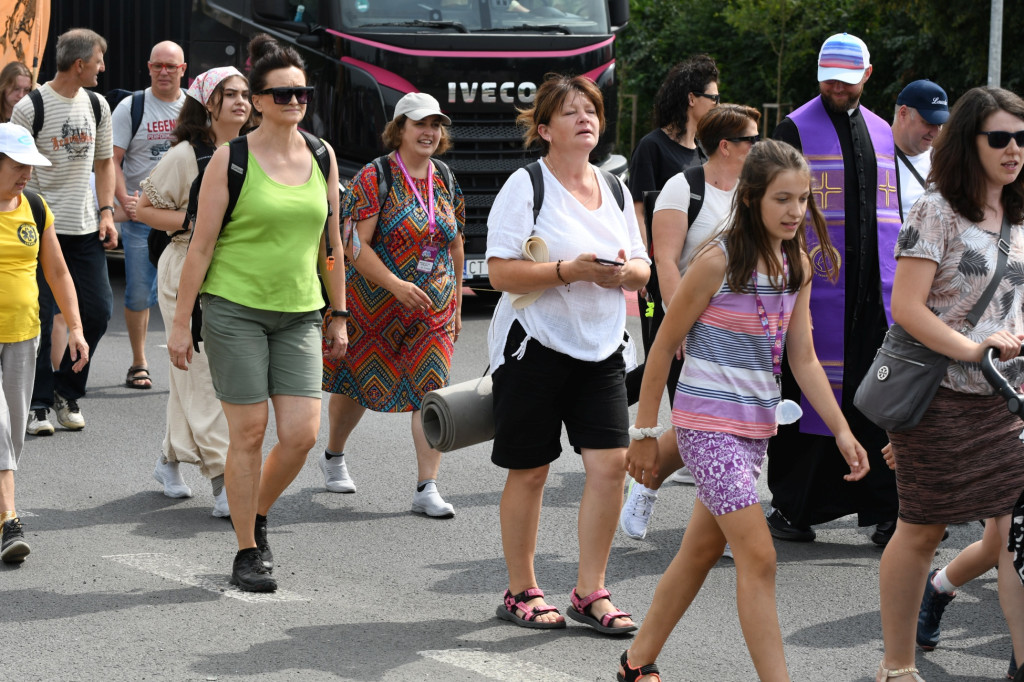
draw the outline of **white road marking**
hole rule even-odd
[[[281,602],[310,601],[305,597],[282,589],[269,593],[252,593],[242,591],[228,583],[228,576],[198,564],[192,564],[172,555],[160,553],[146,553],[142,554],[110,555],[102,557],[120,564],[190,586],[200,588],[221,595],[252,603],[259,602]]]
[[[455,649],[453,650],[431,650],[419,651],[417,655],[473,672],[487,678],[498,680],[532,680],[540,682],[579,682],[579,678],[575,678],[507,654],[488,652],[477,649]]]
[[[19,518],[37,517],[37,515],[29,511],[23,510],[16,512]]]

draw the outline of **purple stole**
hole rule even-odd
[[[824,215],[834,250],[831,259],[839,261],[840,269],[838,281],[834,285],[826,279],[826,261],[831,255],[824,254],[809,222],[806,232],[808,250],[814,270],[813,288],[810,304],[814,346],[837,400],[841,406],[844,377],[845,289],[845,166],[837,133],[820,96],[805,104],[789,115],[799,130],[803,153],[811,169],[812,196]],[[894,249],[901,224],[893,139],[890,125],[862,106],[859,111],[864,118],[875,154],[877,167],[876,202],[878,260],[881,277],[883,301],[887,319],[891,324],[891,295],[895,266]],[[806,399],[801,397],[804,417],[800,421],[800,432],[829,436],[830,432]]]

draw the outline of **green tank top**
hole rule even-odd
[[[320,240],[327,214],[326,182],[315,160],[311,160],[312,172],[308,181],[298,186],[281,185],[267,176],[250,152],[245,180],[230,219],[218,238],[202,291],[251,308],[284,312],[306,312],[320,309],[324,304],[317,272],[317,262]]]

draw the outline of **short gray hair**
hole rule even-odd
[[[102,53],[107,51],[107,42],[101,35],[87,28],[74,28],[59,36],[56,47],[57,71],[62,72],[70,70],[77,60],[88,61],[93,55],[95,49],[98,45]]]

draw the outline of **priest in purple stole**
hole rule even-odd
[[[888,123],[858,104],[871,70],[868,51],[862,40],[844,33],[827,38],[818,55],[819,95],[796,110],[780,123],[772,136],[802,150],[811,168],[813,198],[823,211],[836,252],[825,255],[809,234],[808,247],[815,270],[810,303],[815,348],[854,434],[868,451],[871,470],[866,478],[855,483],[842,480],[847,467],[826,427],[801,394],[786,363],[783,367],[783,396],[801,402],[805,415],[795,424],[781,427],[768,446],[768,482],[773,498],[767,521],[774,538],[809,542],[816,537],[811,526],[856,513],[860,526],[876,526],[871,540],[884,545],[894,531],[898,508],[894,474],[885,464],[880,450],[888,441],[885,433],[868,420],[853,406],[853,395],[880,346],[889,323],[889,300],[895,267],[894,246],[900,223],[893,136]],[[841,269],[839,281],[832,286],[817,266],[829,257],[838,259]]]

